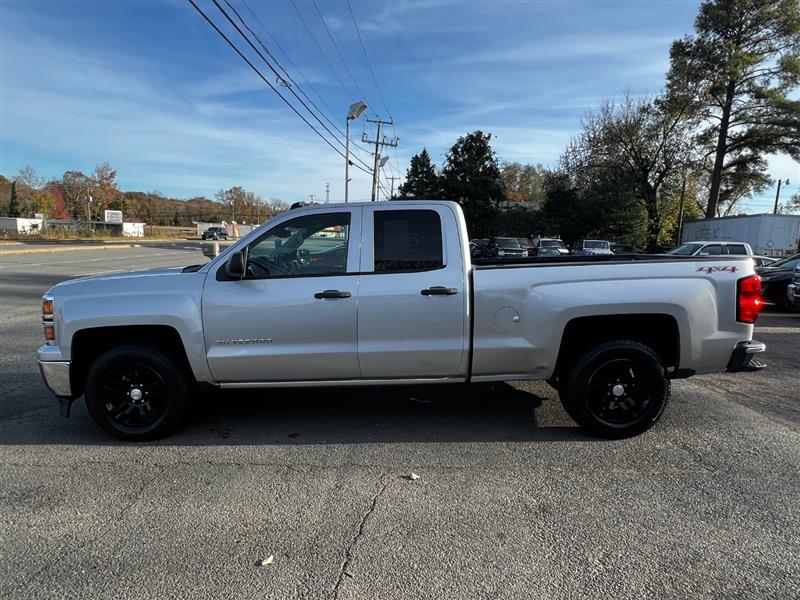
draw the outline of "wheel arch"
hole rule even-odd
[[[661,313],[646,313],[642,314],[622,314],[576,317],[567,322],[562,334],[554,371],[554,378],[558,380],[585,354],[593,348],[605,342],[623,339],[639,342],[650,348],[659,356],[671,377],[680,373],[680,328],[674,316]]]
[[[123,325],[121,326],[106,326],[81,329],[74,333],[71,344],[72,361],[70,375],[72,390],[76,397],[83,393],[88,372],[94,362],[104,353],[114,348],[127,345],[138,345],[149,346],[160,350],[176,360],[178,364],[184,371],[190,382],[195,379],[182,339],[177,329],[168,325]]]

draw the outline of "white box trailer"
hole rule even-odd
[[[750,244],[755,254],[759,255],[780,257],[794,254],[800,251],[800,215],[784,215],[762,214],[760,215],[746,215],[687,221],[683,228],[681,242],[702,241],[738,241]]]

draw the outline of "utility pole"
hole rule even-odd
[[[310,200],[311,203],[313,204],[315,198],[315,194],[309,194],[308,196]]]
[[[366,122],[377,124],[377,131],[375,140],[369,140],[365,132],[362,136],[362,142],[366,143],[375,144],[371,201],[376,201],[378,182],[378,172],[380,156],[380,149],[382,146],[397,147],[399,140],[396,138],[388,143],[385,136],[381,136],[382,125],[392,125],[394,121],[384,121],[380,119],[372,120],[366,118]]]
[[[391,176],[386,179],[389,179],[391,183],[390,184],[390,201],[394,196],[394,181],[400,179],[400,178],[395,176]]]
[[[329,183],[326,183],[326,185],[325,189],[326,193],[325,204],[327,204],[329,203],[330,185]]]
[[[782,182],[789,186],[790,180],[787,178],[784,183],[781,179],[778,179],[777,184],[777,189],[774,207],[773,214],[777,214],[778,213],[780,193]]]

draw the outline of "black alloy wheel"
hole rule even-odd
[[[560,388],[560,397],[565,410],[582,428],[597,436],[615,439],[631,437],[646,431],[658,421],[670,398],[670,382],[660,358],[652,349],[638,342],[627,340],[617,340],[601,344],[588,352],[578,361]]]
[[[144,346],[128,346],[113,349],[100,356],[91,367],[88,374],[85,394],[88,411],[95,422],[104,430],[118,438],[134,441],[158,439],[174,431],[181,423],[186,410],[188,395],[188,384],[184,370],[172,359],[156,349]]]

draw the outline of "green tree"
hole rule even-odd
[[[495,221],[499,211],[499,204],[505,200],[505,191],[503,186],[497,157],[491,147],[491,134],[476,131],[459,138],[448,152],[441,176],[443,193],[443,197],[458,201],[464,211],[471,237],[485,237],[494,233]]]
[[[17,181],[13,180],[11,183],[11,194],[8,212],[8,217],[21,217],[20,205],[17,193]]]
[[[435,167],[432,163],[429,154],[424,147],[420,154],[412,156],[409,168],[407,169],[404,183],[399,186],[398,191],[398,197],[404,199],[438,199],[441,195],[441,187],[440,180]]]
[[[710,174],[706,217],[718,216],[720,206],[762,189],[767,181],[764,154],[786,153],[800,160],[800,101],[791,99],[790,95],[800,81],[800,0],[708,0],[701,5],[695,25],[695,34],[673,42],[670,53],[671,67],[668,76],[668,92],[673,103],[690,105],[703,124],[697,139],[705,150],[705,167]]]
[[[658,99],[652,101],[627,94],[618,102],[608,101],[585,117],[581,134],[573,139],[561,160],[561,172],[569,174],[579,191],[593,190],[603,198],[611,200],[616,196],[605,188],[609,185],[623,186],[625,193],[619,198],[623,208],[627,206],[627,198],[632,197],[646,212],[646,247],[650,252],[658,248],[664,214],[677,199],[664,191],[678,186],[692,165],[689,137],[689,124],[683,111],[673,110],[673,106]],[[598,219],[606,216],[598,214]]]

